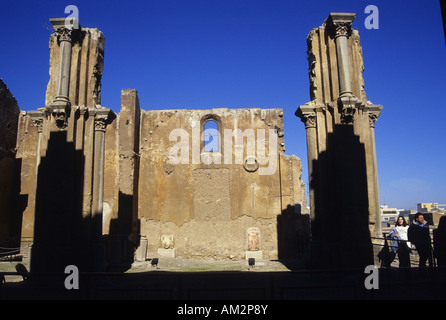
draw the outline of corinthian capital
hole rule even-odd
[[[59,42],[64,41],[71,41],[72,31],[74,30],[64,27],[54,27],[54,32],[56,35],[59,41]]]
[[[336,29],[335,30],[335,37],[343,36],[347,37],[351,26],[351,24],[344,22],[340,22],[335,24]]]
[[[375,122],[378,120],[379,116],[380,115],[375,112],[371,112],[370,114],[369,112],[369,124],[371,128],[374,128],[375,126]]]
[[[74,30],[79,29],[79,24],[76,19],[60,18],[52,18],[54,19],[50,19],[50,23],[52,24],[54,32],[60,42],[63,41],[72,41],[72,35]]]
[[[39,110],[35,111],[28,111],[27,113],[29,116],[34,126],[37,127],[39,133],[41,133],[43,128],[43,125],[44,113],[42,110]]]
[[[301,119],[301,120],[305,125],[305,129],[311,128],[315,128],[317,123],[316,109],[320,106],[311,102],[301,106],[296,110],[295,115]]]
[[[89,110],[89,114],[94,116],[94,130],[97,131],[101,131],[105,132],[107,125],[112,122],[115,117],[115,114],[110,109],[106,108],[101,108],[99,109],[91,109]]]
[[[311,128],[315,128],[316,126],[316,113],[312,113],[314,114],[304,114],[301,119],[303,123],[304,121],[305,127],[306,129]]]
[[[369,124],[372,129],[373,128],[375,127],[375,123],[378,119],[381,113],[383,107],[380,105],[374,105],[369,102],[367,104],[368,110],[369,120]]]
[[[342,36],[348,37],[350,33],[351,29],[352,23],[356,16],[356,14],[352,13],[330,13],[330,14],[326,22],[326,26],[332,30],[332,33],[335,38]]]
[[[94,120],[94,123],[95,131],[104,131],[106,130],[107,122],[107,117],[105,116],[96,116]]]

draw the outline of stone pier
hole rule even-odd
[[[87,271],[100,271],[105,269],[105,249],[102,239],[102,221],[104,182],[105,132],[106,127],[115,117],[110,109],[100,106],[100,83],[94,83],[100,81],[103,59],[103,35],[95,29],[83,29],[73,21],[69,24],[63,19],[50,19],[55,32],[50,38],[50,78],[47,89],[45,107],[34,111],[30,111],[19,119],[19,125],[32,131],[27,116],[37,129],[37,139],[34,163],[27,164],[35,169],[35,193],[34,203],[28,203],[27,210],[22,229],[22,238],[32,238],[33,242],[30,258],[31,271],[61,271],[69,264],[73,264]],[[23,140],[32,139],[29,135]],[[94,99],[84,99],[89,96]],[[82,58],[84,63],[79,63]]]
[[[374,127],[382,109],[381,105],[375,105],[368,101],[364,90],[362,50],[358,32],[351,27],[356,14],[348,13],[331,13],[323,25],[310,31],[307,39],[311,101],[299,107],[295,114],[304,122],[306,128],[312,236],[311,251],[311,263],[313,268],[327,268],[362,267],[373,263],[371,236],[380,237],[380,209]]]

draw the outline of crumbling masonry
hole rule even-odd
[[[305,124],[307,136],[311,212],[308,212],[300,160],[294,155],[285,155],[283,109],[142,110],[135,88],[121,91],[121,109],[118,114],[101,105],[101,78],[104,59],[104,36],[99,30],[80,27],[75,20],[68,24],[66,19],[50,19],[55,32],[50,36],[50,79],[47,86],[45,108],[21,113],[16,101],[4,84],[0,81],[0,153],[1,190],[0,243],[6,247],[21,247],[32,271],[61,271],[71,263],[86,271],[103,271],[109,266],[128,266],[133,262],[155,257],[242,259],[310,258],[311,266],[317,268],[360,266],[372,263],[370,235],[379,235],[379,200],[375,146],[373,129],[382,107],[371,104],[365,97],[362,75],[363,65],[358,33],[351,28],[354,14],[331,14],[322,26],[311,31],[308,38],[311,101],[295,111]],[[217,126],[214,149],[210,151],[205,149],[205,127],[211,121]]]
[[[9,152],[10,163],[19,159],[19,190],[14,199],[25,197],[21,211],[11,216],[21,219],[14,233],[1,235],[20,237],[23,249],[29,244],[31,249],[21,252],[29,255],[31,271],[51,270],[60,271],[68,264],[74,264],[86,270],[105,270],[107,265],[120,265],[155,257],[209,258],[222,259],[268,258],[304,254],[308,241],[307,208],[300,161],[295,155],[285,155],[282,109],[230,109],[145,111],[140,108],[137,91],[133,89],[122,90],[120,114],[101,106],[101,79],[104,57],[104,35],[98,30],[65,25],[65,19],[50,19],[55,31],[50,38],[50,79],[47,87],[45,107],[35,111],[19,112],[15,107],[13,125],[17,125],[17,150]],[[209,120],[218,124],[219,148],[214,151],[203,151],[203,128]],[[189,151],[176,163],[171,150],[180,142]],[[228,131],[233,135],[229,140],[223,137]]]
[[[351,28],[355,15],[351,13],[331,13],[322,26],[311,30],[307,38],[309,61],[310,95],[311,101],[299,107],[295,114],[304,122],[306,128],[312,236],[311,251],[311,263],[314,268],[332,268],[357,267],[362,268],[373,263],[373,252],[371,237],[381,237],[378,179],[374,129],[375,123],[381,112],[382,106],[373,104],[367,100],[364,88],[362,51],[358,32]]]

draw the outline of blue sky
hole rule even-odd
[[[119,112],[121,89],[134,88],[138,91],[141,106],[144,110],[174,108],[202,109],[206,108],[284,108],[286,154],[298,155],[302,160],[304,181],[308,183],[305,128],[294,113],[299,106],[309,101],[309,88],[306,38],[310,30],[321,25],[330,12],[353,12],[357,15],[352,27],[359,31],[363,50],[365,88],[369,101],[385,106],[375,128],[381,202],[393,207],[415,209],[418,202],[435,202],[446,203],[446,116],[444,93],[446,89],[446,48],[438,0],[412,2],[395,0],[345,1],[233,0],[84,1],[8,1],[1,2],[0,9],[1,48],[0,53],[0,76],[17,99],[21,110],[33,110],[44,106],[49,60],[48,39],[52,32],[49,18],[69,16],[63,12],[67,5],[76,5],[79,10],[79,19],[82,26],[99,28],[105,35],[105,58],[102,82],[102,105]],[[367,30],[363,24],[367,16],[363,9],[371,4],[379,8],[379,29]]]

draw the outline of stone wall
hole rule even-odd
[[[109,253],[115,260],[131,254],[132,250],[140,245],[140,238],[147,241],[147,256],[165,255],[192,258],[245,259],[248,249],[248,229],[256,227],[260,235],[258,249],[264,257],[277,258],[280,239],[284,232],[281,228],[280,217],[284,212],[306,210],[304,185],[301,179],[301,165],[298,157],[284,154],[283,113],[281,109],[220,109],[198,110],[140,110],[136,90],[122,90],[121,110],[116,119],[107,129],[104,202],[104,233],[108,234],[113,245]],[[259,130],[266,132],[266,156],[275,154],[275,159],[268,164],[248,157],[247,138],[245,137],[242,158],[236,158],[236,138],[231,145],[225,143],[223,134],[226,130],[240,129],[242,133]],[[220,142],[219,152],[202,152],[204,143],[201,138],[206,120],[214,120],[219,124]],[[185,150],[181,163],[177,164],[170,153],[182,141],[184,149],[175,149],[178,156]],[[274,151],[269,149],[269,133],[277,140]],[[207,163],[216,156],[220,157],[220,163]]]
[[[16,100],[5,84],[0,78],[0,182],[0,246],[5,247],[18,246],[12,239],[20,236],[20,222],[13,218],[18,214],[21,207],[18,202],[19,198],[17,196],[18,189],[17,168],[19,167],[16,158],[16,151],[17,129],[20,111]]]
[[[147,258],[165,254],[188,258],[243,259],[248,253],[248,230],[257,227],[259,238],[257,257],[278,258],[279,246],[283,245],[283,252],[294,252],[299,249],[293,234],[298,229],[301,235],[307,234],[298,220],[306,210],[305,188],[301,178],[302,170],[298,156],[284,154],[282,109],[231,109],[146,111],[140,109],[136,90],[122,90],[121,111],[107,128],[105,140],[103,225],[102,232],[107,241],[107,254],[111,262],[132,261],[142,238],[147,240]],[[210,115],[220,120],[221,130],[239,128],[243,133],[247,129],[264,129],[268,139],[269,129],[277,137],[276,164],[260,164],[249,167],[245,137],[242,163],[235,163],[235,138],[231,152],[232,163],[208,164],[204,162],[209,154],[199,152],[200,160],[197,164],[192,163],[192,128],[194,122],[199,123]],[[38,127],[33,126],[31,116],[23,113],[19,116],[18,147],[17,157],[21,160],[21,194],[28,199],[24,212],[21,234],[23,241],[32,239],[34,235],[38,132]],[[77,130],[88,130],[82,140],[84,159],[83,195],[79,198],[83,205],[82,217],[88,217],[91,200],[91,176],[87,171],[92,165],[90,146],[92,141],[91,132],[94,118],[78,115]],[[169,150],[180,140],[169,139],[173,129],[184,129],[189,135],[189,163],[169,164]],[[260,174],[260,169],[272,168],[271,174]],[[168,245],[162,242],[163,238],[173,239]],[[268,140],[266,142],[266,156],[270,152]],[[201,150],[201,141],[195,141]],[[80,129],[79,124],[83,124],[86,129]],[[227,153],[223,148],[222,157]],[[294,242],[286,241],[291,237]],[[71,136],[76,137],[76,131]]]

